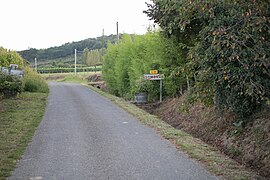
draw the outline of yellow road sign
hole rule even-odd
[[[158,74],[158,70],[150,70],[150,74]]]

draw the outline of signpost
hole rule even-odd
[[[158,74],[158,70],[150,70],[150,74],[144,74],[144,79],[149,80],[159,80],[160,82],[160,102],[162,102],[162,78],[163,80],[165,76],[163,75],[165,74]]]
[[[144,79],[149,80],[160,80],[164,79],[164,75],[162,74],[144,74]]]

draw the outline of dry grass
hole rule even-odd
[[[189,109],[189,113],[184,113],[180,111],[182,105],[181,98],[174,99],[166,100],[160,107],[156,108],[153,112],[162,119],[170,124],[174,127],[185,131],[193,135],[193,136],[201,139],[208,144],[212,145],[238,162],[255,171],[266,178],[270,176],[270,142],[269,144],[270,136],[270,111],[269,107],[265,107],[262,111],[256,113],[248,119],[245,119],[249,122],[244,126],[240,125],[241,119],[229,113],[217,114],[214,108],[207,108],[200,104],[196,104]]]

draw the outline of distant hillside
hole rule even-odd
[[[45,63],[48,61],[53,62],[51,61],[56,60],[60,58],[70,57],[74,53],[74,49],[77,49],[79,52],[84,50],[86,48],[90,49],[88,50],[101,49],[103,45],[104,42],[104,47],[106,48],[107,47],[107,43],[110,42],[114,44],[116,40],[116,35],[110,35],[108,36],[104,36],[104,40],[103,37],[91,38],[75,42],[67,43],[66,43],[60,46],[52,47],[45,49],[39,49],[31,48],[27,50],[20,51],[18,52],[21,56],[32,64],[33,64],[35,58],[37,58],[39,63]]]
[[[38,61],[38,68],[48,68],[63,67],[61,68],[73,67],[74,65],[74,52],[73,54],[63,57],[61,57],[53,59],[47,59],[42,61]],[[84,64],[82,60],[82,53],[77,53],[77,66],[82,66],[82,64]],[[33,63],[32,61],[31,66],[34,67],[34,62]],[[84,66],[86,66],[85,64]]]

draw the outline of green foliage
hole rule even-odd
[[[74,61],[74,54],[71,55],[54,59],[50,59],[42,60],[37,59],[37,69],[50,68],[71,68],[75,66]],[[76,61],[77,66],[86,66],[82,60],[82,53],[77,53],[77,63]],[[31,66],[33,67],[35,66],[32,62]]]
[[[214,4],[213,13],[209,17],[207,26],[199,33],[200,40],[190,53],[192,66],[197,68],[199,82],[202,88],[212,89],[212,94],[215,98],[216,106],[221,109],[226,108],[242,116],[248,116],[262,105],[266,99],[270,97],[270,75],[269,64],[270,44],[269,40],[270,36],[269,31],[269,13],[267,18],[267,14],[261,6],[264,3],[259,4],[249,1],[245,3],[219,2]]]
[[[46,82],[42,77],[30,68],[28,67],[26,67],[25,70],[25,75],[23,79],[25,86],[24,85],[24,90],[30,92],[36,92],[45,93],[49,92],[48,84]]]
[[[166,38],[176,42],[174,43],[182,48],[177,55],[174,48],[170,51],[166,51],[171,58],[167,58],[172,62],[168,62],[167,66],[170,67],[171,77],[180,74],[180,76],[175,79],[179,80],[178,84],[184,83],[184,76],[189,77],[193,90],[192,99],[200,100],[209,105],[216,105],[218,109],[228,109],[238,114],[243,117],[251,114],[269,99],[270,95],[270,76],[269,63],[270,45],[269,41],[270,37],[270,6],[267,0],[259,1],[247,0],[243,1],[231,0],[224,1],[214,0],[201,1],[199,0],[181,0],[177,1],[161,0],[154,0],[153,3],[148,5],[148,10],[144,12],[153,20],[160,25]],[[172,84],[172,79],[166,83]],[[182,57],[175,61],[176,57]]]
[[[108,89],[112,94],[119,95],[116,87],[115,70],[115,63],[117,59],[118,51],[118,46],[116,45],[108,44],[108,48],[107,53],[104,58],[104,62],[102,68],[103,79],[104,79],[108,87]]]
[[[144,92],[149,93],[150,93],[153,88],[152,85],[154,85],[150,82],[152,81],[149,81],[143,78],[141,78],[137,80],[135,86],[135,88],[133,89],[136,95],[136,93]]]
[[[25,149],[31,140],[33,136],[35,131],[42,119],[44,114],[46,105],[47,93],[20,93],[19,98],[13,99],[1,99],[0,134],[1,134],[0,143],[0,179],[3,180],[8,179],[12,172],[15,168],[17,163],[22,157],[24,153]]]
[[[100,50],[91,50],[90,52],[88,48],[85,48],[83,52],[83,62],[89,66],[97,66],[95,65],[101,64],[102,60],[102,49]]]
[[[6,99],[7,98],[16,97],[18,93],[21,93],[24,87],[24,85],[21,79],[18,77],[17,76],[4,74],[0,72],[0,93],[2,93]]]
[[[85,48],[83,51],[82,60],[86,65],[88,61],[88,56],[89,52],[90,52],[88,48]]]
[[[151,101],[159,98],[159,81],[150,81],[143,87],[144,82],[142,79],[143,74],[148,74],[151,69],[159,70],[160,73],[165,74],[165,79],[163,85],[164,91],[164,95],[171,96],[175,96],[187,89],[186,80],[186,73],[184,73],[184,68],[187,60],[188,48],[186,45],[178,43],[175,39],[167,39],[163,34],[158,31],[154,32],[149,32],[144,35],[136,35],[132,36],[128,35],[124,35],[122,41],[117,45],[109,45],[103,64],[103,75],[107,85],[111,93],[129,98],[133,97],[134,93],[137,93],[139,89],[143,88],[143,90],[148,92]]]
[[[0,66],[10,67],[8,66],[11,64],[16,64],[20,66],[18,67],[24,67],[24,72],[25,70],[25,75],[22,79],[15,76],[3,74],[1,72],[0,77],[0,92],[1,94],[2,92],[5,97],[15,97],[17,94],[22,92],[23,90],[31,92],[48,92],[48,86],[46,82],[35,72],[30,68],[26,66],[25,67],[24,66],[25,62],[24,60],[17,52],[13,51],[9,51],[1,47],[0,48]]]
[[[164,54],[164,58],[161,62],[162,72],[165,74],[164,87],[167,96],[176,96],[183,93],[183,91],[187,89],[186,81],[186,77],[187,73],[185,71],[185,66],[187,62],[187,55],[189,47],[183,43],[179,43],[176,38],[172,37],[169,39],[165,39],[163,35],[163,38],[162,43],[164,44],[164,48],[163,50]]]
[[[103,67],[102,72],[107,85],[110,92],[116,95],[121,96],[128,98],[132,98],[138,90],[138,80],[142,78],[143,74],[148,74],[152,68],[159,69],[161,60],[163,59],[163,48],[161,39],[158,32],[150,32],[145,35],[124,35],[120,43],[116,45],[108,45],[107,53],[104,58]],[[156,91],[150,91],[149,89],[150,96],[155,97]],[[159,86],[154,86],[157,87],[151,89],[159,89]],[[157,82],[151,82],[152,86]]]
[[[24,61],[23,59],[17,52],[8,50],[3,48],[4,47],[0,47],[0,68],[1,66],[4,67],[9,67],[11,63],[12,64],[16,64],[20,67],[22,68],[24,65]]]
[[[137,94],[142,92],[146,92],[148,94],[149,100],[154,101],[158,100],[158,99],[160,92],[160,81],[150,81],[143,78],[141,78],[137,80],[135,85],[132,89],[131,95],[132,94]]]
[[[118,53],[117,60],[115,63],[115,69],[116,87],[118,92],[120,96],[128,96],[128,93],[130,89],[130,85],[129,70],[131,63],[130,65],[132,58],[132,37],[128,35],[124,35],[124,36],[121,42],[118,46]]]
[[[59,67],[55,68],[54,67],[50,68],[38,68],[38,72],[43,74],[44,73],[67,73],[74,72],[74,67],[70,68],[63,68]],[[90,67],[78,67],[76,68],[76,72],[88,72],[99,71],[101,70],[101,66],[94,66]]]

